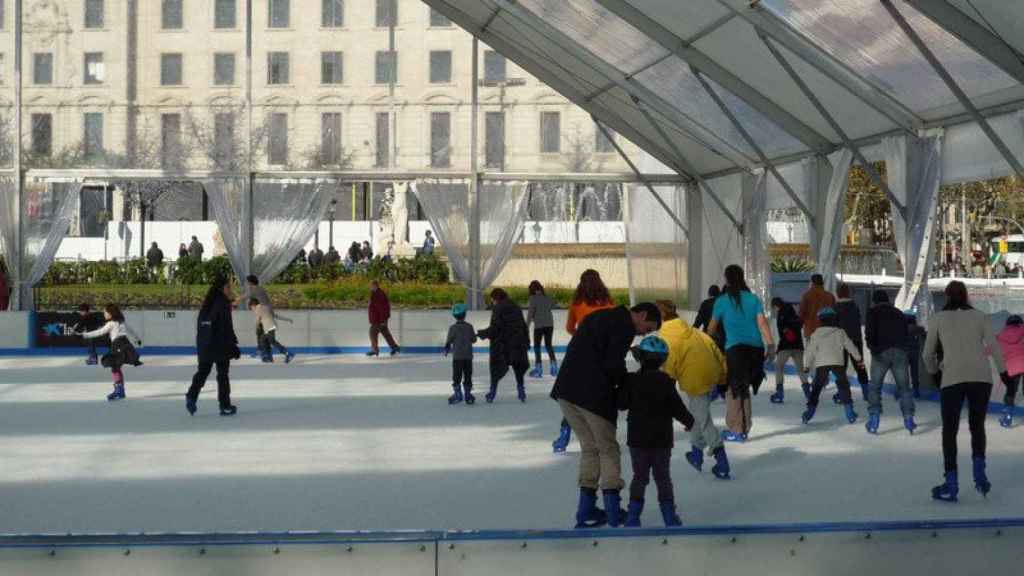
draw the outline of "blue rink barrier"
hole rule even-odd
[[[218,533],[55,535],[0,535],[0,573],[6,576],[74,574],[83,576],[200,574],[305,575],[348,574],[450,576],[657,574],[773,575],[780,574],[880,575],[1016,573],[1021,563],[1020,538],[1024,533],[1024,518],[1001,519],[819,523],[582,530],[338,532]]]

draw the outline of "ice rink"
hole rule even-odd
[[[189,417],[182,396],[194,369],[194,357],[147,357],[145,367],[125,369],[128,400],[112,404],[104,399],[110,388],[109,370],[84,366],[82,358],[0,358],[0,533],[438,529],[565,528],[573,522],[578,445],[574,441],[567,456],[552,455],[550,445],[561,417],[556,404],[547,397],[553,379],[528,380],[528,403],[516,401],[511,377],[502,383],[495,405],[483,403],[484,381],[477,381],[478,405],[448,407],[450,362],[437,355],[374,359],[351,356],[300,356],[292,365],[263,365],[246,358],[231,368],[238,417],[219,417],[212,378],[201,398],[198,414]],[[690,442],[678,426],[673,472],[680,515],[690,525],[1014,517],[1024,517],[1022,429],[1000,429],[994,416],[989,416],[989,473],[994,489],[986,500],[973,490],[966,420],[960,433],[961,502],[954,505],[932,502],[929,489],[941,480],[940,429],[937,403],[919,403],[919,434],[909,437],[889,396],[879,437],[865,434],[866,407],[858,401],[859,423],[848,426],[838,407],[824,401],[813,424],[801,425],[802,398],[795,377],[789,377],[787,404],[771,405],[764,390],[754,401],[754,428],[748,444],[728,446],[735,479],[724,482],[692,469],[682,457]],[[652,483],[643,524],[661,526]],[[486,358],[478,355],[476,374],[486,375]],[[714,404],[716,421],[724,419],[724,404]],[[623,457],[624,475],[630,477],[628,458]]]

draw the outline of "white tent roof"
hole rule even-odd
[[[894,9],[927,46],[973,106],[986,116],[1005,114],[1024,107],[1024,2],[993,0],[423,0],[669,166],[684,174],[710,176],[763,165],[762,159],[728,115],[732,115],[774,164],[817,153],[827,153],[844,145],[844,135],[860,146],[872,145],[887,135],[972,123],[974,117],[892,15]],[[820,113],[783,64],[789,66],[834,118],[835,126]],[[1023,158],[1019,135],[1007,144]]]

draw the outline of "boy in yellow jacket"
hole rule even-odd
[[[711,471],[718,479],[729,479],[730,468],[721,437],[711,417],[710,410],[712,389],[726,382],[726,362],[724,356],[711,337],[699,330],[695,329],[678,317],[674,303],[665,300],[656,302],[664,319],[659,335],[669,346],[669,356],[662,369],[675,380],[680,390],[687,395],[689,408],[695,421],[691,431],[691,451],[685,454],[687,461],[700,472],[702,468],[705,449],[717,460]]]

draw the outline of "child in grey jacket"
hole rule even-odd
[[[830,374],[835,377],[838,390],[840,403],[844,406],[845,415],[849,423],[854,424],[858,418],[854,410],[850,387],[844,364],[844,351],[852,357],[856,365],[862,365],[862,358],[860,352],[855,344],[838,324],[838,316],[832,307],[824,307],[817,314],[821,326],[808,339],[804,354],[805,371],[814,370],[813,382],[809,390],[805,389],[807,396],[807,408],[801,419],[806,425],[814,417],[821,392],[828,383]]]
[[[448,403],[452,405],[461,403],[464,399],[467,405],[475,404],[475,398],[472,394],[473,352],[473,345],[477,340],[476,331],[472,325],[465,321],[467,308],[465,304],[460,303],[453,306],[452,314],[456,321],[449,329],[443,353],[447,356],[451,352],[453,356],[453,395],[448,398]]]
[[[542,284],[535,279],[529,286],[529,295],[527,319],[527,325],[533,323],[533,338],[535,362],[535,368],[529,372],[531,377],[538,378],[543,377],[543,367],[541,357],[541,346],[543,340],[550,362],[550,375],[557,376],[558,370],[558,363],[552,343],[554,326],[553,311],[555,305],[553,300],[545,294]]]

